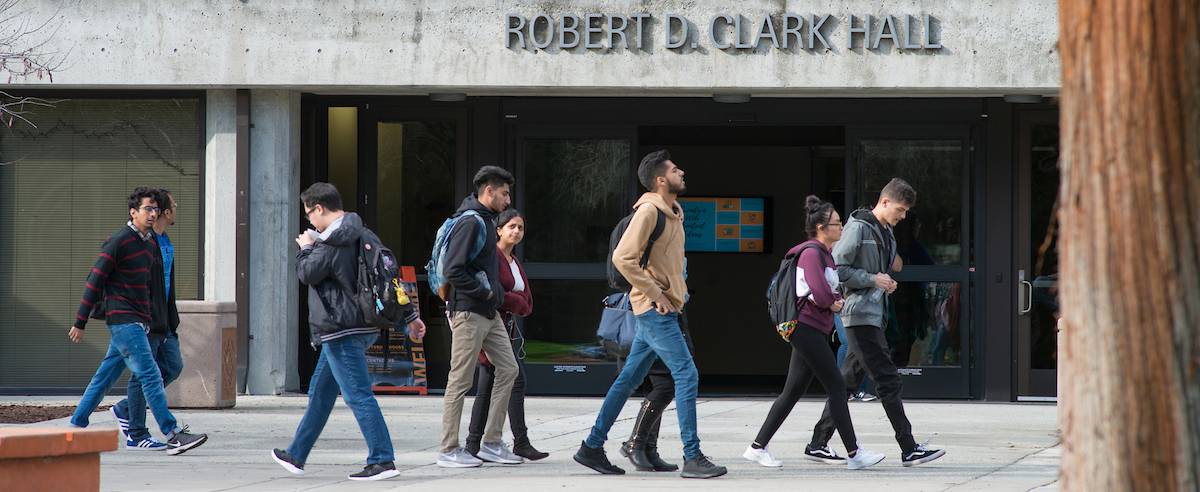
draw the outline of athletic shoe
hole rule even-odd
[[[573,458],[578,463],[602,474],[607,474],[618,475],[625,474],[624,470],[614,465],[609,461],[603,448],[591,448],[585,442],[581,442],[581,446]]]
[[[827,464],[839,465],[845,463],[846,459],[840,456],[827,446],[815,447],[811,445],[806,445],[804,453],[805,457],[810,460]]]
[[[702,455],[694,459],[686,460],[680,476],[683,478],[698,478],[703,479],[719,477],[727,473],[726,467],[716,465],[710,461],[708,457]]]
[[[483,462],[479,459],[467,453],[464,449],[460,447],[451,452],[439,454],[437,461],[438,466],[446,468],[458,468],[481,467]]]
[[[367,464],[361,472],[348,475],[348,479],[356,481],[374,481],[387,479],[401,474],[395,467],[393,462],[387,462],[385,463]]]
[[[276,448],[272,452],[272,458],[282,467],[289,472],[295,475],[304,475],[303,464],[297,463],[293,457],[284,450]]]
[[[174,433],[168,439],[167,444],[169,447],[166,454],[173,455],[178,455],[204,444],[207,440],[207,434],[193,434],[189,432],[187,426]]]
[[[855,396],[859,401],[868,402],[873,401],[878,399],[878,396],[864,391],[862,392],[858,392]]]
[[[929,462],[944,456],[945,451],[940,449],[930,449],[923,443],[910,452],[905,454],[902,459],[902,466],[909,467]]]
[[[744,458],[750,461],[755,462],[765,467],[781,467],[783,463],[771,455],[766,447],[759,449],[757,449],[752,446],[748,446],[746,450],[743,454]]]
[[[161,442],[152,438],[146,438],[137,441],[130,439],[126,439],[125,447],[126,449],[146,451],[162,451],[168,448],[167,444]]]
[[[523,458],[511,452],[503,442],[496,442],[494,443],[482,443],[476,457],[482,460],[488,462],[504,464],[521,464],[525,462]]]
[[[881,453],[873,453],[860,447],[854,455],[846,458],[847,469],[852,470],[857,470],[869,467],[879,463],[886,457]]]
[[[852,402],[857,400],[860,393],[853,393],[848,396],[847,400],[848,402]]]
[[[110,407],[110,412],[118,423],[122,435],[128,438],[129,425],[128,416],[126,415],[121,415],[119,411],[119,405],[114,405]]]

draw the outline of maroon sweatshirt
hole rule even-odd
[[[830,308],[834,302],[841,299],[840,294],[833,290],[828,282],[826,273],[830,271],[833,278],[837,278],[836,271],[836,266],[830,251],[821,243],[815,240],[811,240],[794,247],[789,253],[798,250],[808,243],[815,243],[820,245],[816,248],[809,248],[802,253],[797,260],[797,266],[803,274],[803,278],[811,292],[811,297],[806,297],[798,300],[799,304],[798,322],[819,330],[828,336],[833,330],[833,313]],[[821,264],[824,257],[824,266]]]

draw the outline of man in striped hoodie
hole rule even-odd
[[[111,334],[108,350],[71,419],[72,426],[86,427],[90,415],[127,365],[141,384],[144,395],[167,442],[167,454],[180,454],[203,444],[207,439],[206,434],[194,434],[179,426],[168,408],[162,378],[147,339],[148,327],[152,321],[150,281],[159,280],[150,276],[159,257],[152,229],[160,211],[156,190],[139,186],[128,197],[130,221],[105,242],[88,277],[85,290],[74,322],[69,331],[70,341],[77,343],[81,341],[89,317],[104,317]]]

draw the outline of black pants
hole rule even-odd
[[[782,424],[815,376],[825,389],[828,395],[826,411],[830,413],[847,451],[852,451],[858,448],[846,398],[846,383],[836,363],[836,358],[828,343],[828,336],[809,326],[800,323],[790,338],[792,350],[788,374],[783,390],[772,406],[755,440],[756,444],[765,447]]]
[[[528,429],[526,424],[524,399],[526,386],[525,367],[521,352],[524,339],[520,336],[519,327],[511,325],[510,339],[514,342],[513,348],[519,371],[512,388],[508,408],[508,419],[515,440],[522,440],[528,438]],[[495,379],[495,367],[489,364],[480,364],[477,377],[477,392],[471,410],[471,417],[468,429],[467,443],[479,443],[483,435],[488,416],[488,409]]]
[[[900,394],[902,386],[901,380],[891,357],[883,330],[873,326],[846,326],[849,352],[843,366],[844,388],[857,388],[862,381],[862,368],[866,371],[874,381],[878,395],[895,433],[895,438],[903,453],[911,452],[916,446],[911,429],[911,425],[906,416]],[[835,430],[835,420],[832,415],[831,406],[828,401],[820,420],[815,427],[811,443],[815,447],[827,445]]]

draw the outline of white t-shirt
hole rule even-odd
[[[515,259],[513,259],[508,262],[514,281],[513,292],[522,292],[526,290],[525,282],[520,273],[520,270]]]

